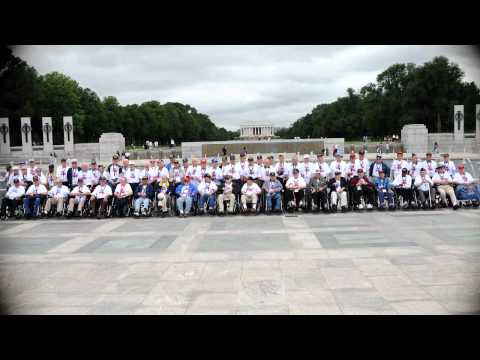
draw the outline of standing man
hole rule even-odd
[[[323,153],[319,153],[318,155],[317,153],[317,160],[316,169],[318,168],[320,171],[320,176],[327,179],[328,180],[333,174],[331,173],[331,169],[327,162],[325,161]]]
[[[360,150],[358,154],[359,156],[359,158],[355,160],[355,172],[359,173],[358,172],[358,168],[362,168],[363,172],[363,174],[368,174],[370,166],[369,161],[366,157],[365,159],[365,152],[364,150]]]
[[[118,184],[120,175],[123,173],[123,169],[120,167],[118,163],[119,157],[116,153],[112,158],[112,163],[107,167],[106,171],[108,172],[109,176],[110,184],[111,186],[115,186]]]
[[[409,173],[412,178],[412,179],[416,179],[417,176],[420,175],[421,163],[418,159],[417,155],[414,153],[412,153],[412,159],[408,166],[409,170]]]
[[[395,159],[392,163],[391,174],[393,179],[394,179],[399,175],[402,173],[402,169],[406,168],[408,172],[408,164],[403,158],[403,152],[398,150],[397,155],[397,159]]]
[[[383,171],[384,175],[385,176],[389,178],[390,178],[390,168],[383,162],[382,157],[381,155],[377,155],[376,158],[375,162],[370,165],[369,174],[370,177],[373,177],[374,180],[379,177],[380,177],[380,171]]]
[[[346,176],[346,165],[344,161],[342,160],[342,156],[338,153],[336,153],[335,158],[334,162],[333,160],[330,166],[330,171],[333,175],[334,174],[338,171],[342,172],[341,173],[341,176],[344,177]]]
[[[426,160],[420,165],[421,167],[426,169],[427,174],[428,174],[432,179],[435,174],[435,171],[437,167],[437,163],[432,159],[432,153],[426,153]]]
[[[71,164],[71,168],[69,168],[67,172],[67,176],[68,186],[70,190],[77,186],[78,182],[78,176],[81,169],[78,165],[78,163],[77,159],[72,159]]]
[[[456,168],[453,162],[449,159],[449,155],[450,154],[447,153],[443,154],[443,159],[444,159],[442,163],[445,169],[445,172],[449,174],[452,178],[455,176],[456,172]]]
[[[69,168],[67,165],[67,161],[64,157],[63,159],[62,157],[60,166],[57,168],[56,177],[60,178],[64,186],[69,186],[69,184],[67,175]]]

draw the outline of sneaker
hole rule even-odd
[[[458,203],[456,203],[453,207],[454,210],[457,210],[459,207]]]
[[[363,204],[359,204],[358,207],[359,210],[363,210],[364,208]]]
[[[342,206],[341,209],[342,212],[346,212],[346,210],[347,210],[345,206]]]
[[[179,210],[179,213],[180,217],[183,217],[184,214],[183,210]]]
[[[373,208],[372,204],[367,204],[367,209],[369,209],[369,210]]]
[[[299,203],[299,207],[303,207],[304,204],[303,201],[300,201]]]

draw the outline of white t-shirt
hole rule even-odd
[[[47,194],[47,190],[45,186],[43,184],[39,184],[37,187],[35,184],[32,184],[28,189],[26,193],[26,195],[39,194],[45,195]]]
[[[91,193],[89,188],[85,185],[81,186],[77,186],[72,190],[71,195],[73,195],[77,197],[79,196],[83,196],[88,195]]]
[[[214,194],[217,190],[217,185],[212,181],[211,181],[208,183],[204,181],[203,181],[199,184],[198,188],[198,192],[202,195],[206,195],[205,194],[211,195]]]
[[[57,168],[56,176],[60,178],[62,182],[67,182],[67,172],[69,168],[67,165],[65,168],[60,166],[60,167]]]
[[[259,194],[261,193],[261,190],[258,185],[254,182],[250,185],[247,183],[244,184],[241,190],[242,194],[248,195]]]
[[[125,175],[128,183],[130,184],[135,183],[139,183],[139,170],[134,168],[135,169],[131,169],[129,168],[125,171]]]
[[[318,168],[318,165],[315,163],[310,162],[306,163],[304,162],[299,165],[300,175],[304,178],[307,183],[311,180],[310,179],[315,172]]]
[[[119,195],[123,197],[124,196],[129,196],[133,194],[130,184],[126,183],[127,184],[123,185],[119,183],[119,184],[116,185],[115,191],[115,195],[119,196]]]
[[[297,178],[293,177],[291,177],[287,180],[286,184],[286,188],[292,190],[298,190],[303,189],[306,187],[306,183],[302,176],[298,176]]]
[[[24,186],[19,185],[18,187],[13,186],[9,187],[9,188],[5,196],[7,198],[11,200],[17,199],[21,197],[25,194],[25,190]]]
[[[433,177],[432,179],[435,184],[440,183],[438,182],[446,180],[449,182],[447,183],[452,183],[452,178],[449,173],[445,172],[442,174],[438,174],[440,173],[436,172]]]
[[[58,198],[62,197],[63,198],[67,197],[70,193],[70,192],[67,186],[63,185],[59,186],[56,186],[56,185],[52,187],[48,193],[49,196],[54,198]]]
[[[91,169],[86,170],[88,171],[82,171],[84,170],[79,171],[78,176],[78,178],[82,178],[85,185],[90,186],[94,184],[95,182],[95,178],[93,173]],[[77,182],[78,184],[78,179]]]
[[[412,184],[412,178],[411,176],[407,174],[407,175],[403,177],[402,174],[398,174],[393,182],[393,185],[396,186],[407,189],[410,189]]]
[[[355,172],[358,173],[358,169],[360,168],[363,169],[363,173],[366,174],[368,174],[370,164],[368,159],[365,158],[361,160],[360,159],[356,159],[355,162]]]
[[[403,160],[397,160],[397,159],[392,162],[391,172],[392,170],[392,176],[395,178],[402,173],[402,169],[405,168],[408,170],[409,168],[407,161]]]
[[[335,159],[330,165],[330,172],[333,177],[337,171],[341,171],[341,176],[344,177],[346,176],[346,165],[344,161],[342,160],[339,162],[338,163]]]
[[[425,168],[426,171],[429,176],[431,177],[435,174],[436,166],[437,168],[437,163],[433,160],[432,159],[429,163],[426,159],[421,165],[421,167]]]
[[[432,186],[433,186],[433,182],[429,175],[427,174],[426,174],[424,179],[422,179],[421,175],[416,176],[415,179],[414,185],[420,190],[423,191],[429,191],[431,185]]]
[[[420,175],[420,171],[422,167],[420,162],[415,163],[411,162],[408,164],[409,168],[409,172],[413,179]],[[427,174],[428,176],[428,172],[427,170]]]
[[[107,195],[110,196],[112,195],[112,191],[111,187],[107,184],[104,186],[103,186],[99,184],[99,185],[96,186],[92,194],[94,196],[98,199],[102,199],[106,197]]]
[[[468,185],[472,183],[473,183],[473,178],[470,173],[466,172],[462,175],[458,172],[454,175],[453,180],[453,182],[457,184]]]

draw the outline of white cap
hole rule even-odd
[[[306,153],[303,157],[304,159],[309,158],[311,157],[307,154]]]

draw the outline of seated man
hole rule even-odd
[[[232,181],[232,176],[227,173],[224,177],[225,183],[224,181],[223,188],[221,188],[221,192],[218,196],[218,203],[219,213],[221,216],[224,212],[224,202],[228,201],[228,206],[227,210],[230,215],[234,212],[235,198],[235,194],[239,192],[238,190],[237,184]]]
[[[64,203],[68,198],[70,191],[67,186],[63,185],[61,177],[54,180],[54,185],[48,193],[48,198],[44,210],[43,215],[48,216],[50,212],[52,205],[56,205],[56,216],[60,216],[62,215]]]
[[[390,178],[386,177],[383,169],[379,169],[378,174],[379,176],[374,178],[374,183],[379,199],[380,206],[379,204],[380,209],[384,209],[385,205],[384,206],[385,199],[386,199],[390,209],[395,209],[394,200],[394,194],[392,190],[392,186]]]
[[[91,194],[90,188],[83,183],[83,178],[79,178],[77,186],[71,191],[70,196],[69,202],[67,210],[67,217],[72,217],[74,212],[75,205],[79,205],[77,207],[78,216],[81,217],[82,215],[82,211],[84,206]]]
[[[327,180],[325,177],[321,177],[321,173],[320,169],[316,169],[313,176],[310,180],[309,185],[308,183],[308,188],[312,197],[312,201],[316,206],[316,211],[319,212],[321,208],[322,212],[327,212],[326,204],[327,202]]]
[[[269,180],[264,182],[262,187],[266,194],[266,212],[269,213],[272,211],[272,200],[274,201],[275,207],[274,211],[278,212],[281,211],[281,200],[282,202],[281,193],[283,187],[280,181],[276,177],[275,172],[271,172],[270,174]]]
[[[154,193],[153,186],[148,183],[149,179],[148,175],[144,175],[141,180],[140,184],[136,188],[135,196],[136,198],[134,202],[134,216],[139,218],[140,214],[140,209],[142,206],[142,215],[147,216],[147,210],[149,207],[151,198],[154,198]]]
[[[116,210],[118,217],[124,217],[126,214],[130,205],[130,199],[133,194],[133,192],[130,185],[127,181],[127,179],[124,175],[120,175],[119,182],[116,187],[114,192],[114,196],[116,200],[116,205],[117,203]]]
[[[397,175],[393,183],[394,188],[398,196],[402,196],[404,201],[403,208],[406,209],[410,208],[411,204],[413,202],[413,198],[412,179],[408,172],[407,168],[403,168],[400,174]]]
[[[13,186],[9,187],[7,192],[2,200],[1,209],[1,215],[2,219],[6,219],[6,209],[8,205],[10,212],[10,216],[13,216],[17,209],[19,204],[20,205],[23,197],[25,193],[25,188],[20,184],[20,180],[17,178],[13,178]],[[17,215],[18,217],[18,212]]]
[[[215,211],[216,205],[216,197],[217,185],[211,181],[211,174],[206,173],[202,181],[198,187],[198,191],[200,195],[199,204],[199,210],[202,215],[206,210],[205,206],[207,203],[209,213],[211,214]]]
[[[155,191],[157,194],[157,201],[158,199],[157,205],[160,210],[163,217],[168,211],[167,204],[167,199],[170,193],[170,184],[168,180],[167,176],[163,175],[159,180],[157,183]]]
[[[300,176],[298,167],[293,170],[293,176],[288,179],[286,183],[286,199],[287,203],[290,202],[290,208],[298,208],[303,206],[303,200],[304,200],[306,184],[304,179]]]
[[[336,170],[334,178],[330,179],[329,185],[331,192],[331,196],[332,212],[337,212],[337,205],[339,199],[341,206],[341,211],[344,212],[347,210],[347,188],[348,184],[345,178],[341,176],[342,172],[340,170]]]
[[[352,191],[354,207],[356,209],[363,209],[363,205],[361,204],[360,197],[363,196],[366,203],[367,209],[372,209],[374,201],[374,186],[368,178],[364,173],[362,168],[357,168],[357,175],[351,179],[350,184]]]
[[[258,185],[254,182],[252,177],[248,177],[246,182],[243,186],[241,190],[241,200],[244,211],[247,211],[247,203],[252,203],[250,211],[252,212],[256,212],[256,207],[258,200],[258,195],[262,192]]]
[[[197,189],[195,185],[190,182],[190,176],[185,176],[182,183],[178,185],[175,191],[178,197],[176,201],[177,208],[181,217],[187,217],[191,209],[194,199],[197,194]]]
[[[456,195],[457,199],[462,200],[471,200],[474,206],[479,206],[480,200],[480,189],[479,185],[474,183],[474,180],[470,173],[466,172],[464,164],[460,164],[457,169],[457,171],[453,179],[453,183],[457,185],[456,190]]]
[[[29,187],[26,193],[24,200],[24,204],[25,214],[27,218],[32,218],[30,217],[36,218],[39,209],[42,201],[47,195],[47,190],[45,186],[41,184],[37,175],[34,175],[32,181],[33,179],[33,184]],[[33,211],[31,210],[33,206]]]
[[[445,208],[447,205],[447,194],[452,203],[454,211],[455,209],[456,211],[459,207],[454,190],[452,185],[453,181],[449,173],[445,173],[445,169],[443,165],[437,167],[437,171],[433,177],[433,182],[437,187],[438,192],[440,195]]]
[[[433,182],[429,175],[427,173],[426,169],[420,168],[420,174],[415,178],[414,185],[417,190],[419,195],[419,199],[421,203],[423,208],[426,209],[430,207],[428,203],[428,197],[432,200],[431,206],[433,207],[434,204],[433,201],[435,198],[435,190]]]
[[[96,186],[92,193],[90,201],[92,212],[91,216],[93,217],[97,216],[97,219],[104,218],[106,215],[106,210],[109,200],[112,195],[112,191],[111,187],[107,184],[107,178],[104,176],[100,176],[100,184]]]

